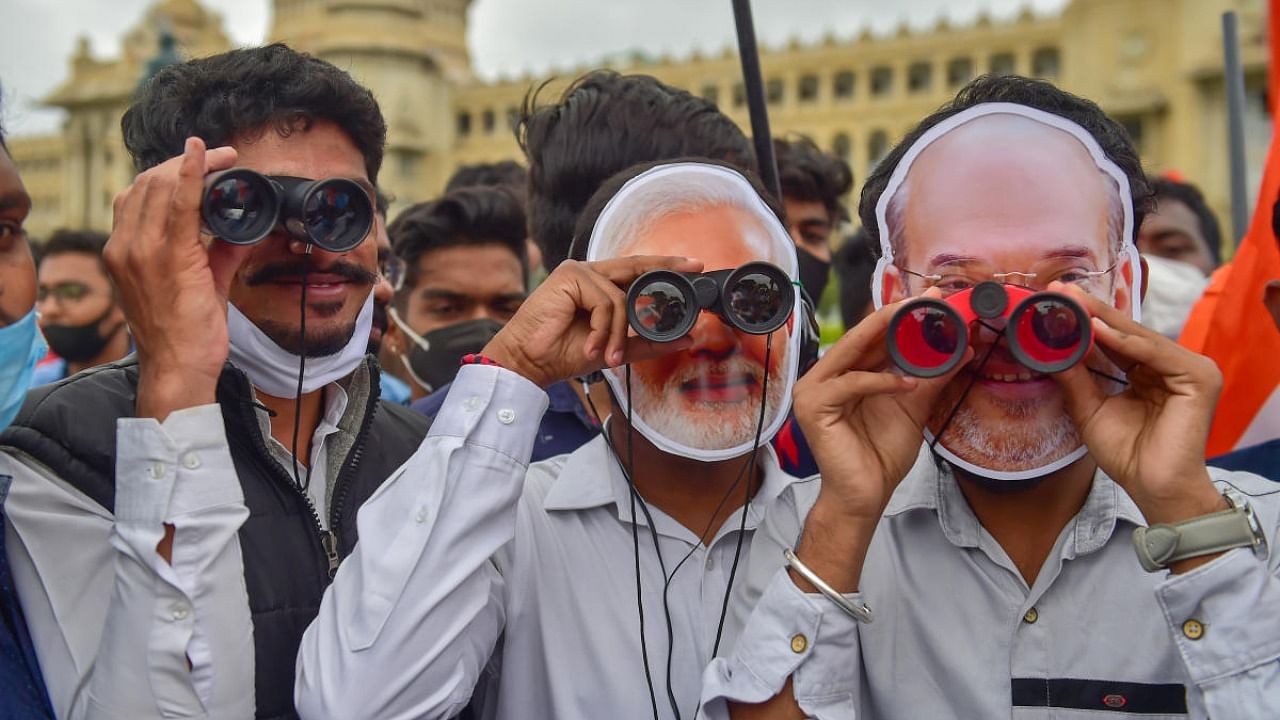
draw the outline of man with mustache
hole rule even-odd
[[[355,510],[418,447],[428,423],[406,408],[379,401],[377,362],[367,355],[378,266],[374,232],[347,252],[329,252],[278,225],[256,245],[233,245],[206,235],[200,212],[206,175],[237,166],[282,179],[347,178],[373,198],[386,126],[372,94],[335,66],[279,45],[233,51],[167,67],[148,82],[122,121],[124,139],[140,175],[116,200],[113,233],[104,253],[137,345],[137,356],[32,392],[13,426],[0,439],[0,468],[15,476],[9,503],[9,557],[58,717],[104,717],[107,700],[119,717],[174,716],[292,718],[293,665],[298,643],[339,563],[356,543]],[[101,668],[122,666],[143,690],[122,697]],[[117,434],[146,443],[143,460],[115,457]],[[127,657],[106,652],[131,638],[139,647]],[[127,620],[103,625],[110,610]]]
[[[703,668],[713,653],[738,554],[750,547],[757,518],[790,481],[768,443],[786,416],[799,345],[794,316],[769,335],[751,335],[726,325],[720,314],[703,310],[687,336],[667,344],[644,340],[628,330],[625,290],[644,271],[662,268],[691,273],[737,268],[749,261],[774,262],[789,280],[772,296],[789,315],[797,309],[795,246],[757,183],[727,166],[705,162],[679,162],[636,167],[608,181],[584,211],[572,252],[455,380],[422,448],[361,510],[361,543],[341,570],[299,652],[297,696],[300,712],[311,718],[448,718],[470,705],[482,718],[693,717]],[[603,434],[571,453],[527,466],[547,399],[544,388],[603,368],[608,405],[595,406],[607,419]]]
[[[703,712],[710,718],[774,718],[1095,717],[1126,712],[1158,717],[1251,718],[1272,716],[1280,699],[1280,558],[1272,550],[1280,523],[1280,492],[1262,477],[1206,469],[1204,450],[1222,376],[1212,363],[1136,322],[1142,270],[1133,242],[1151,196],[1135,150],[1124,131],[1094,104],[1038,80],[989,76],[974,81],[911,132],[873,172],[862,195],[861,216],[881,254],[874,285],[879,308],[837,343],[797,386],[795,411],[818,460],[820,479],[795,484],[773,507],[753,550],[739,608],[755,608],[730,622],[731,647],[707,670]],[[1092,315],[1093,348],[1079,363],[1049,376],[1029,370],[1009,352],[1003,317],[975,324],[963,363],[936,379],[905,376],[891,365],[886,335],[900,301],[922,295],[942,299],[984,282],[1064,294]]]

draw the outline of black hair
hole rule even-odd
[[[753,150],[743,131],[709,101],[644,75],[624,75],[601,69],[580,77],[567,89],[556,104],[536,108],[538,91],[546,84],[526,95],[516,131],[518,140],[529,161],[528,208],[530,234],[543,253],[543,265],[550,271],[567,257],[580,213],[601,184],[617,173],[643,162],[698,156],[724,161],[740,169],[751,170],[755,168]]]
[[[445,193],[465,187],[481,186],[506,188],[521,196],[525,193],[528,180],[528,172],[523,166],[513,160],[507,160],[491,163],[479,163],[459,166],[446,182]]]
[[[386,125],[373,94],[333,64],[278,43],[260,47],[240,49],[164,67],[141,87],[133,105],[124,113],[121,123],[124,142],[139,173],[182,153],[187,137],[198,136],[210,147],[224,146],[244,137],[252,138],[271,128],[283,136],[308,128],[317,121],[330,121],[343,130],[363,156],[368,179],[376,184],[386,137]]]
[[[783,197],[806,202],[822,202],[833,225],[848,219],[848,212],[841,199],[852,189],[854,179],[852,171],[848,163],[836,156],[823,152],[808,137],[799,136],[789,139],[774,139],[774,148]]]
[[[79,253],[95,257],[103,274],[109,276],[102,254],[109,237],[106,233],[90,230],[80,230],[60,229],[53,232],[51,236],[41,244],[39,262],[42,263],[50,257],[64,254]]]
[[[413,205],[401,212],[387,228],[393,251],[405,264],[404,288],[415,289],[419,280],[419,259],[426,253],[446,247],[496,245],[511,251],[520,262],[522,278],[527,275],[527,262],[525,216],[517,197],[507,190],[489,187],[467,187],[446,194],[438,199]]]
[[[1191,184],[1161,177],[1154,179],[1151,183],[1157,205],[1164,199],[1174,200],[1183,204],[1197,216],[1201,234],[1205,241],[1215,266],[1220,263],[1221,233],[1219,222],[1197,187]]]
[[[390,194],[379,186],[375,186],[374,196],[375,202],[375,210],[385,221],[389,207],[393,200]]]
[[[780,222],[785,225],[785,214],[780,202],[766,189],[762,181],[754,172],[723,161],[694,157],[686,157],[652,161],[636,164],[614,175],[605,181],[591,197],[581,213],[575,229],[568,259],[579,261],[585,260],[591,234],[599,217],[608,203],[628,181],[654,168],[671,164],[691,162],[724,167],[742,176]]]
[[[1132,242],[1144,216],[1152,209],[1154,201],[1150,184],[1142,168],[1138,153],[1124,128],[1110,117],[1095,103],[1062,90],[1048,82],[1012,75],[983,75],[964,86],[952,100],[924,119],[903,138],[872,171],[862,189],[859,207],[860,221],[867,232],[871,249],[878,257],[881,251],[876,214],[876,204],[887,186],[890,177],[909,148],[928,130],[944,120],[969,108],[983,103],[1006,102],[1033,108],[1065,118],[1084,128],[1099,144],[1105,155],[1121,169],[1127,177],[1133,203],[1133,237],[1126,239]]]
[[[868,235],[864,229],[860,228],[847,238],[844,244],[832,254],[832,267],[837,277],[839,306],[842,323],[845,328],[851,328],[863,318],[872,299],[871,280],[876,263],[876,258],[868,243]]]

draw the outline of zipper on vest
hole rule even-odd
[[[321,543],[326,555],[328,562],[328,572],[330,581],[335,577],[340,561],[337,549],[337,537],[333,532],[321,530]]]
[[[353,477],[360,463],[363,453],[365,441],[377,411],[380,394],[380,387],[376,379],[377,375],[373,367],[368,367],[371,380],[369,398],[361,426],[356,436],[352,449],[339,471],[334,487],[334,493],[330,509],[330,528],[336,530],[340,526],[341,516]],[[336,573],[336,566],[330,573]],[[379,482],[386,479],[380,477]],[[335,537],[335,552],[337,546]]]

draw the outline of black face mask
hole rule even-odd
[[[830,270],[830,263],[820,259],[801,247],[796,246],[799,275],[802,286],[815,305],[819,302],[828,282]]]
[[[60,357],[70,362],[80,363],[89,361],[99,355],[108,342],[120,331],[123,321],[106,333],[100,333],[100,326],[115,307],[108,308],[100,317],[86,324],[77,326],[61,325],[46,325],[41,329],[51,349]]]
[[[408,354],[401,353],[399,357],[415,381],[429,393],[451,382],[459,370],[460,362],[465,355],[481,352],[486,344],[501,330],[502,324],[490,319],[476,319],[437,329],[420,336],[410,330],[392,309],[389,314],[403,332],[409,337],[413,344]]]

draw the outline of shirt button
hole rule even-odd
[[[803,634],[796,634],[791,638],[790,645],[793,652],[799,654],[805,652],[808,646],[808,642],[807,637]]]
[[[497,416],[498,420],[503,424],[509,425],[514,422],[516,415],[513,409],[504,408],[498,411]]]
[[[428,516],[426,508],[420,508],[415,516],[415,520],[419,525],[425,522]]]
[[[172,618],[176,621],[181,621],[187,618],[190,612],[190,608],[184,603],[177,603],[172,608]]]
[[[163,477],[166,470],[164,463],[156,461],[150,464],[148,471],[149,475],[154,479],[159,479]]]
[[[475,411],[481,406],[482,402],[478,396],[470,396],[463,401],[463,408],[468,411]]]
[[[1182,628],[1184,635],[1189,639],[1194,641],[1199,639],[1204,636],[1205,629],[1204,625],[1199,621],[1195,619],[1189,619],[1183,623]]]
[[[1026,611],[1023,617],[1023,621],[1028,624],[1034,624],[1038,619],[1038,611],[1034,606]]]
[[[182,463],[185,468],[193,470],[199,467],[201,463],[198,455],[193,452],[187,452],[182,458]]]

